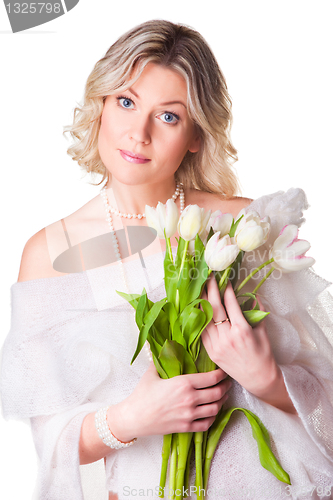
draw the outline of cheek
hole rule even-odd
[[[104,161],[103,158],[105,150],[105,146],[106,142],[105,137],[105,127],[101,124],[98,137],[98,147],[99,153],[103,161]]]
[[[98,139],[98,148],[100,155],[103,161],[102,156],[106,154],[112,147],[115,142],[115,138],[114,131],[112,124],[110,120],[102,116]]]
[[[188,134],[184,133],[183,133],[181,134],[180,134],[176,137],[172,139],[167,143],[165,143],[165,148],[172,157],[178,160],[182,160],[188,150],[189,146],[189,139]]]

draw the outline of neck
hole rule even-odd
[[[129,213],[139,213],[143,214],[145,211],[145,206],[148,205],[155,208],[158,202],[164,203],[173,196],[176,188],[176,183],[173,177],[162,183],[134,185],[126,185],[117,181],[116,179],[109,180],[106,186],[107,190],[111,189],[113,193],[113,197],[115,202],[115,206],[120,212]]]

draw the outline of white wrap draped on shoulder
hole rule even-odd
[[[150,363],[146,354],[142,352],[131,367],[130,362],[136,346],[138,332],[132,307],[114,292],[124,290],[117,265],[56,277],[16,283],[11,287],[12,320],[11,329],[2,348],[2,411],[5,419],[29,419],[39,460],[39,471],[35,498],[43,500],[107,500],[107,490],[118,493],[119,500],[138,496],[149,499],[157,498],[161,458],[162,436],[142,437],[130,448],[110,451],[106,459],[106,471],[103,460],[87,465],[79,465],[78,446],[82,422],[85,416],[105,405],[118,403],[131,394]],[[291,479],[291,488],[280,482],[260,465],[257,448],[247,421],[242,414],[234,414],[216,451],[211,470],[208,499],[227,499],[241,498],[256,499],[313,499],[326,497],[333,487],[333,300],[326,290],[329,284],[310,270],[280,276],[276,270],[259,290],[265,307],[270,312],[266,324],[276,359],[282,370],[288,392],[299,416],[286,413],[258,400],[235,382],[225,406],[245,407],[257,414],[269,431],[273,449]],[[268,242],[247,258],[244,264],[248,270],[262,263],[279,232],[287,224],[302,224],[307,202],[304,192],[298,188],[258,198],[248,207],[271,218],[272,229]],[[144,269],[139,258],[124,265],[131,293],[141,293],[144,286],[151,300],[156,301],[165,296],[163,277],[163,254],[146,257]]]

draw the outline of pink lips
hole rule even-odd
[[[119,150],[122,157],[123,158],[127,161],[132,163],[136,163],[140,164],[149,162],[151,160],[142,155],[133,153],[129,151],[121,150]]]

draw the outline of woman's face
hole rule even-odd
[[[105,101],[101,121],[98,144],[100,156],[107,169],[119,182],[132,185],[162,182],[173,177],[187,151],[196,152],[200,145],[200,140],[193,123],[190,119],[187,112],[187,92],[185,80],[176,72],[163,66],[148,62],[140,77],[130,89],[107,97]]]

